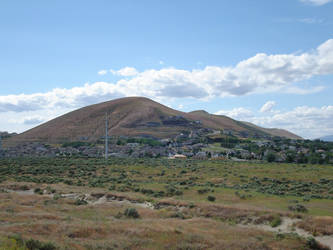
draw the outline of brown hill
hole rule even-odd
[[[187,117],[194,120],[200,120],[202,123],[204,127],[206,127],[218,130],[224,129],[233,130],[238,132],[242,131],[246,131],[247,129],[241,126],[234,120],[226,116],[218,115],[214,115],[202,110],[198,110],[200,111],[193,111],[187,114]]]
[[[285,137],[285,138],[294,139],[303,139],[303,138],[286,130],[282,129],[274,128],[263,128],[251,123],[247,122],[241,122],[244,123],[244,124],[254,128],[262,131],[272,136]]]
[[[101,138],[105,132],[105,114],[109,113],[109,134],[119,136],[150,136],[158,138],[167,138],[175,136],[183,131],[188,131],[199,128],[209,128],[219,130],[226,129],[235,131],[237,133],[268,135],[278,135],[277,131],[253,126],[237,121],[225,116],[213,115],[203,111],[197,111],[186,113],[175,110],[160,104],[147,98],[139,97],[127,97],[89,106],[73,111],[20,134],[10,139],[12,142],[33,141],[51,142],[55,143],[69,141],[86,140],[93,141]],[[287,131],[283,133],[285,137],[295,136]]]

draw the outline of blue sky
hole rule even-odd
[[[306,138],[312,138],[333,133],[333,105],[332,101],[333,57],[333,0],[311,0],[201,1],[156,1],[119,1],[12,1],[0,2],[0,118],[0,130],[21,132],[64,113],[89,104],[124,96],[146,96],[171,107],[185,111],[204,109],[212,113],[225,114],[237,119],[250,121],[265,127],[278,127],[287,129]]]

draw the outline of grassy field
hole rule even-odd
[[[326,165],[307,165],[217,161],[150,159],[111,159],[107,162],[100,159],[66,158],[48,159],[38,159],[0,159],[0,249],[178,249],[326,249],[318,243],[293,233],[280,232],[276,233],[254,228],[244,227],[240,225],[269,225],[273,227],[279,226],[285,217],[297,220],[294,225],[316,236],[328,235],[333,237],[333,166]]]

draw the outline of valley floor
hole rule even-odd
[[[169,160],[161,159],[113,159],[107,162],[97,159],[0,159],[0,249],[326,249],[333,248],[333,191],[333,166],[255,163],[220,161]]]

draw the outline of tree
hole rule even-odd
[[[274,162],[276,160],[276,156],[273,152],[269,152],[266,156],[266,160],[269,162]]]

